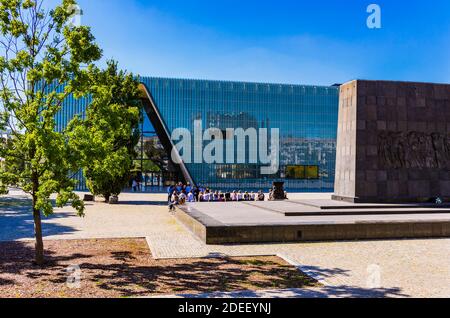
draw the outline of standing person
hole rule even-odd
[[[146,191],[146,177],[147,176],[143,175],[141,177],[141,191],[144,192]]]
[[[133,192],[137,192],[137,187],[138,185],[136,180],[135,177],[132,181],[132,190]]]
[[[198,187],[194,187],[193,194],[194,192],[194,197],[196,202],[199,202],[200,190]]]
[[[192,188],[189,182],[188,182],[185,188],[186,193],[190,193],[192,189]]]
[[[195,197],[193,191],[192,191],[190,192],[189,192],[187,197],[187,201],[190,203],[196,202],[195,199]]]
[[[175,190],[172,195],[170,200],[169,201],[169,210],[170,212],[175,211],[175,207],[178,203],[179,202],[179,198]]]
[[[168,202],[170,202],[173,194],[175,190],[175,187],[172,185],[170,185],[167,190],[168,194]]]

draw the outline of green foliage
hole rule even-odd
[[[70,145],[79,154],[89,189],[94,195],[103,195],[107,201],[111,195],[119,195],[124,187],[128,183],[133,165],[133,159],[136,155],[134,149],[139,140],[140,100],[139,85],[134,76],[123,71],[119,71],[116,62],[109,61],[106,70],[93,70],[90,78],[91,86],[90,90],[92,101],[87,111],[86,119],[75,118],[68,126],[70,133]]]
[[[84,211],[84,204],[74,192],[75,182],[71,180],[69,172],[78,170],[77,157],[70,147],[69,137],[66,132],[55,131],[55,116],[60,110],[63,102],[70,93],[79,96],[86,96],[90,74],[93,69],[92,63],[100,59],[102,52],[95,43],[89,27],[68,25],[76,4],[76,0],[62,0],[62,3],[52,10],[45,9],[45,0],[0,0],[0,128],[12,130],[12,139],[0,146],[0,157],[5,159],[5,165],[0,172],[0,187],[3,191],[9,186],[18,186],[33,196],[33,211],[49,215],[53,213],[53,206],[50,195],[57,193],[56,206],[61,207],[70,202],[81,216]]]
[[[151,171],[153,172],[158,171],[162,171],[167,170],[168,161],[166,152],[163,147],[154,140],[149,140],[144,142],[144,153],[149,160],[150,158],[152,170],[145,170],[144,168],[144,171]]]

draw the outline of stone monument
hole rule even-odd
[[[427,202],[438,196],[448,202],[450,198],[450,85],[404,82],[369,81],[357,80],[341,85],[340,93],[336,173],[334,200],[365,203],[392,202]]]
[[[284,182],[274,182],[273,185],[273,196],[274,200],[284,200],[286,199],[284,187]]]

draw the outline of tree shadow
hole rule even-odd
[[[290,266],[283,266],[267,263],[247,266],[252,269],[247,271],[238,268],[244,264],[234,259],[214,259],[213,264],[210,260],[183,263],[170,265],[166,264],[147,266],[134,266],[126,262],[131,259],[120,258],[125,263],[119,264],[107,265],[84,263],[80,265],[83,270],[102,274],[96,274],[90,278],[103,283],[97,285],[102,289],[115,291],[126,297],[147,296],[151,294],[165,294],[168,290],[172,293],[191,291],[197,293],[209,293],[219,290],[229,291],[242,289],[242,286],[249,285],[254,289],[273,288],[306,287],[315,286],[318,282],[298,272],[292,271]],[[260,278],[250,282],[250,278],[255,276]],[[265,268],[269,265],[274,265],[269,268]]]
[[[8,279],[0,278],[0,286],[11,285],[15,283],[15,281],[13,280]]]
[[[335,276],[342,276],[346,277],[350,276],[349,273],[351,271],[338,268],[325,268],[314,266],[301,266],[301,270],[313,277],[322,279]]]
[[[328,287],[321,287],[323,288],[287,289],[260,291],[240,291],[232,293],[222,292],[218,292],[203,294],[183,294],[177,295],[178,297],[189,298],[197,298],[201,299],[208,298],[288,298],[318,298],[322,299],[327,298],[401,298],[410,297],[409,295],[402,293],[400,288],[390,288],[368,289],[359,287],[345,286],[338,286]]]
[[[48,249],[45,249],[45,263],[41,266],[34,264],[35,248],[34,250],[33,242],[17,241],[13,242],[0,242],[0,282],[0,286],[11,285],[17,282],[13,279],[1,277],[1,275],[14,276],[24,276],[31,279],[39,279],[47,276],[51,276],[51,271],[65,269],[66,267],[61,265],[61,263],[70,262],[76,260],[82,260],[92,257],[89,255],[78,253],[65,256],[56,256],[55,253]],[[44,246],[46,245],[44,241]]]
[[[11,241],[34,238],[34,223],[31,206],[31,201],[28,197],[22,196],[15,197],[0,197],[0,241]],[[45,222],[45,221],[66,218],[73,215],[68,212],[59,212],[47,217],[42,217],[43,224],[42,228],[44,237],[46,236],[61,235],[75,232],[75,229],[71,227],[52,223]]]
[[[25,278],[30,279],[31,283],[48,285],[53,290],[62,290],[66,288],[67,276],[67,266],[75,264],[80,267],[83,277],[83,288],[77,291],[79,298],[87,295],[111,297],[139,297],[182,294],[181,297],[198,298],[257,298],[261,297],[280,298],[293,297],[316,298],[368,298],[409,297],[399,288],[382,288],[374,289],[343,285],[339,286],[322,286],[313,278],[274,258],[250,257],[231,258],[227,257],[200,259],[154,260],[145,248],[138,250],[124,247],[116,249],[105,246],[105,250],[91,245],[80,253],[63,250],[61,255],[46,249],[46,264],[42,267],[33,266],[34,249],[31,242],[0,242],[0,286],[14,285]],[[325,268],[310,266],[302,268],[309,273],[330,277],[334,275],[349,275],[346,270],[338,268]],[[50,246],[60,248],[61,241],[54,241]],[[256,290],[270,290],[262,294]],[[78,246],[79,242],[74,241],[72,246]]]
[[[260,291],[253,290],[249,290],[233,292],[228,292],[224,291],[209,293],[187,294],[181,294],[176,296],[187,298],[386,298],[411,297],[410,295],[403,293],[401,288],[366,288],[354,286],[341,285],[335,286],[329,286],[331,285],[316,287],[313,285],[307,285],[301,288],[294,287],[287,289],[283,288],[272,289],[264,291],[264,286],[260,286]],[[314,282],[314,278],[322,279],[327,277],[340,276],[350,276],[348,270],[337,268],[327,268],[312,266],[302,266],[303,273],[309,276]],[[312,288],[304,288],[306,287],[314,287]]]

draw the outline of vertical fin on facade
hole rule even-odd
[[[165,124],[162,117],[152,96],[145,84],[140,83],[139,88],[141,92],[141,97],[143,104],[144,109],[158,136],[162,145],[169,156],[169,157],[173,154],[178,157],[176,158],[178,162],[181,162],[181,164],[174,164],[180,171],[186,182],[188,182],[192,185],[196,185],[185,164],[181,159],[181,157],[172,140],[170,136],[170,133]]]

